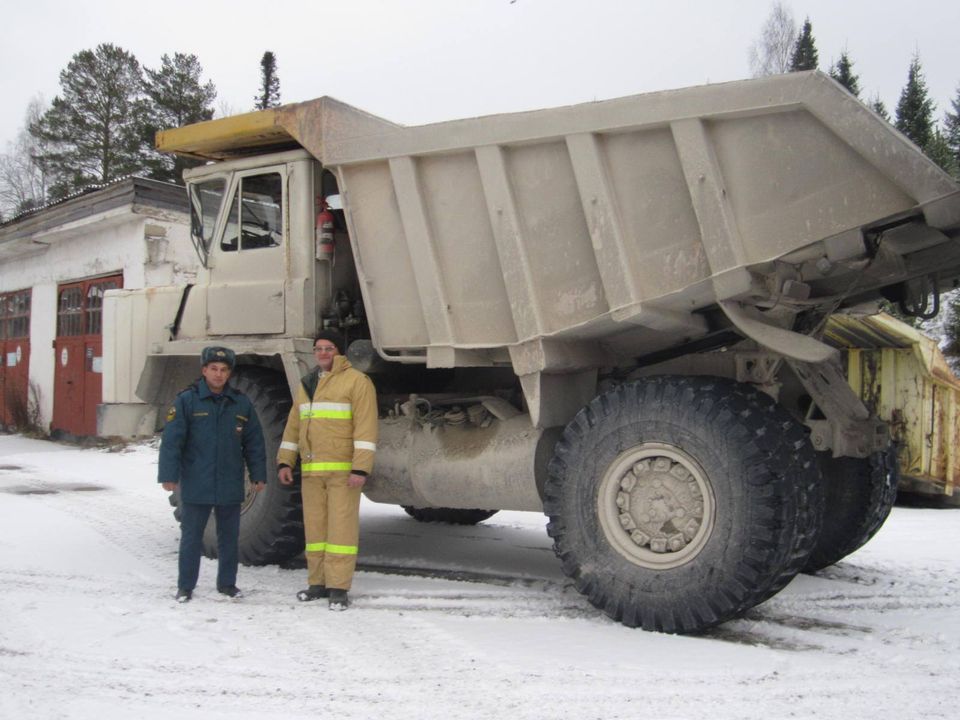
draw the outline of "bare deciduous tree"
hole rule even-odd
[[[753,77],[759,77],[790,72],[791,59],[798,36],[797,28],[791,9],[782,2],[774,2],[770,14],[762,28],[760,36],[751,46],[749,52],[750,67]]]
[[[8,143],[6,153],[0,155],[0,204],[5,216],[14,215],[41,205],[47,200],[47,178],[36,158],[43,150],[38,140],[31,135],[27,129],[33,123],[37,122],[46,110],[46,104],[42,97],[36,96],[28,105],[25,115],[25,124],[18,134],[16,140]]]
[[[222,97],[217,105],[216,111],[214,116],[222,118],[232,116],[240,113],[243,110],[239,110],[233,105],[224,99]]]

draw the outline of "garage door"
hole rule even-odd
[[[55,371],[54,406],[52,429],[78,436],[96,435],[96,410],[102,399],[102,303],[105,290],[122,288],[122,275],[106,277],[63,284],[58,289],[58,311],[57,334],[54,346],[56,356]]]
[[[30,423],[28,399],[30,342],[29,335],[31,300],[31,289],[0,294],[0,423],[8,426],[25,427]]]

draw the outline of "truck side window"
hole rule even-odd
[[[225,181],[221,178],[214,179],[191,185],[189,189],[191,205],[191,238],[205,268],[215,232],[218,214],[222,204],[225,191]]]
[[[221,250],[226,251],[247,250],[280,246],[282,237],[282,181],[280,173],[268,173],[242,177],[239,184],[237,195],[233,198],[229,215],[221,244]]]

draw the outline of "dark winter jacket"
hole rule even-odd
[[[266,481],[265,447],[260,423],[250,400],[242,393],[227,386],[220,396],[212,394],[203,378],[180,393],[168,411],[160,448],[158,482],[178,482],[181,500],[187,503],[224,505],[241,503],[244,499],[244,461],[253,483]]]

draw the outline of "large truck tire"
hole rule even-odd
[[[428,523],[443,523],[457,525],[475,525],[488,519],[496,514],[499,510],[466,509],[452,508],[419,508],[411,506],[402,506],[403,511],[418,521]]]
[[[304,549],[304,536],[302,514],[302,501],[298,482],[290,487],[281,486],[277,480],[275,459],[291,404],[289,389],[283,376],[273,371],[253,366],[241,366],[233,373],[231,384],[251,399],[262,427],[266,450],[268,482],[260,493],[251,492],[249,479],[245,480],[247,490],[241,513],[239,540],[239,557],[241,562],[248,565],[261,565],[285,562]],[[203,537],[204,554],[211,558],[217,557],[216,528],[212,513]],[[175,507],[174,515],[179,520],[179,492],[174,492],[169,499]]]
[[[565,428],[550,464],[544,503],[550,535],[564,571],[592,604],[626,626],[673,633],[697,632],[736,617],[781,589],[805,564],[815,543],[822,510],[822,487],[815,455],[804,428],[766,395],[752,387],[719,378],[663,376],[622,385],[593,399]]]
[[[825,503],[821,530],[813,551],[803,568],[804,572],[815,572],[835,563],[862,547],[875,535],[889,515],[897,497],[898,467],[896,449],[892,446],[888,452],[876,453],[865,459],[844,457],[835,459],[827,453],[817,453],[824,484]]]
[[[276,457],[292,402],[288,385],[283,375],[274,371],[253,366],[241,366],[233,376],[233,385],[251,399],[264,432],[268,480],[265,489],[259,493],[248,492],[243,507],[240,526],[239,553],[241,562],[251,565],[259,565],[284,562],[304,550],[304,535],[301,496],[299,482],[289,487],[281,486],[276,477]],[[211,536],[212,522],[205,533],[205,547],[209,547],[211,539],[215,553],[215,535]]]

